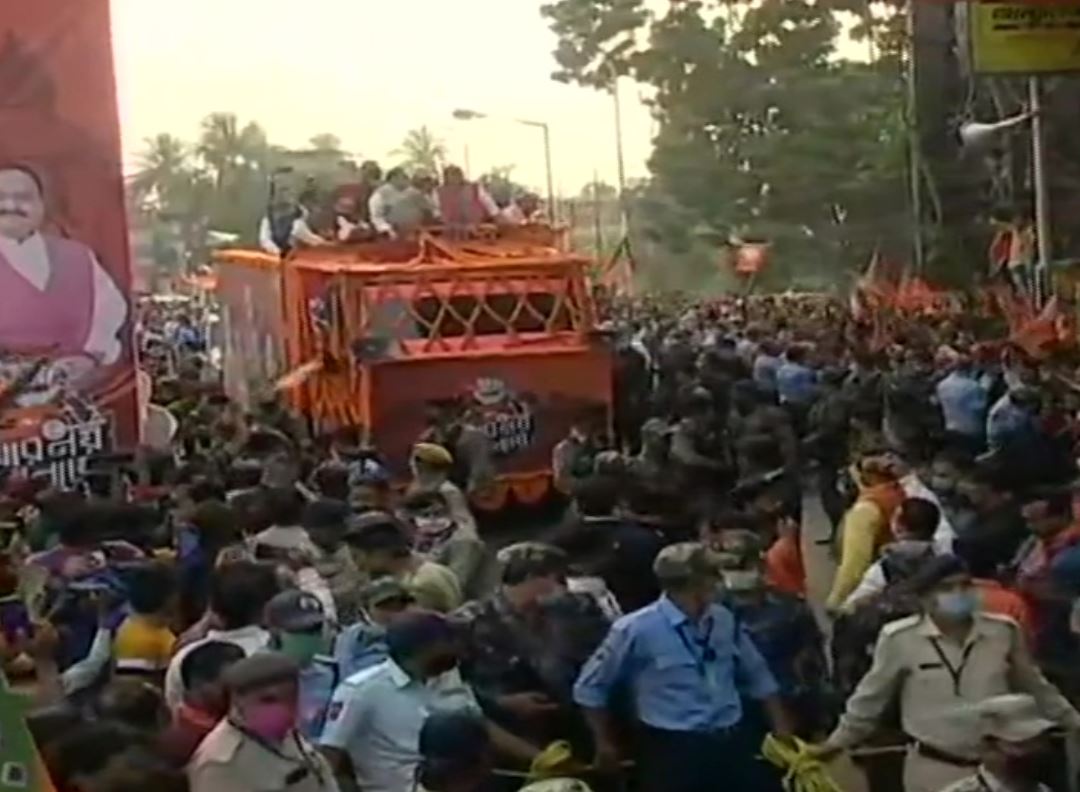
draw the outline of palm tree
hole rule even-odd
[[[402,158],[402,166],[412,170],[422,170],[432,174],[437,173],[446,157],[447,150],[443,141],[435,136],[426,125],[408,132],[399,148],[392,152],[392,155]]]
[[[263,165],[269,150],[265,133],[258,124],[250,123],[241,128],[235,115],[230,113],[215,113],[203,119],[201,139],[196,151],[213,173],[218,191],[224,189],[237,172],[259,170]]]
[[[190,148],[182,141],[166,132],[145,140],[146,148],[138,157],[138,170],[130,182],[130,188],[136,201],[141,204],[151,200],[162,206],[175,199],[183,184],[189,180],[191,169]]]

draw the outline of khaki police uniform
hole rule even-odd
[[[192,792],[338,792],[339,788],[329,764],[309,742],[295,732],[280,746],[271,746],[243,732],[227,720],[223,720],[201,743],[186,770]]]
[[[976,773],[940,791],[943,792],[1015,792],[1014,788],[1008,785],[984,768],[980,768]],[[1037,784],[1031,792],[1051,792],[1050,788],[1042,784]]]
[[[914,740],[905,762],[905,792],[936,792],[972,774],[978,764],[980,728],[971,706],[991,697],[1020,692],[1032,695],[1044,716],[1070,729],[1080,729],[1080,715],[1038,669],[1022,639],[1018,625],[1006,617],[982,613],[975,615],[973,627],[962,647],[947,639],[930,618],[919,614],[884,626],[875,647],[872,666],[847,702],[846,710],[826,745],[844,749],[854,748],[876,731],[885,712],[898,698],[903,731]]]

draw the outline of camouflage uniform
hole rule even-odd
[[[453,615],[454,621],[461,625],[463,640],[462,674],[476,692],[489,716],[515,733],[544,742],[551,739],[573,737],[584,731],[572,699],[572,688],[581,667],[607,634],[609,623],[593,596],[566,592],[545,605],[539,618],[528,618],[515,610],[501,591],[484,600],[469,603]],[[496,702],[502,696],[525,692],[542,693],[561,706],[560,712],[544,723],[520,722],[511,714],[499,708]]]

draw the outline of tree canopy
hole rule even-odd
[[[398,149],[394,151],[393,155],[401,158],[401,165],[411,171],[421,170],[433,175],[437,175],[446,158],[447,151],[444,142],[437,137],[426,125],[408,132]]]
[[[876,247],[905,257],[909,233],[905,180],[906,132],[900,64],[893,47],[878,46],[873,61],[850,60],[841,46],[851,39],[843,31],[860,22],[837,4],[805,0],[682,0],[657,13],[645,0],[556,0],[542,9],[558,39],[555,79],[596,87],[608,87],[616,75],[632,78],[652,89],[651,108],[659,127],[649,165],[652,177],[635,195],[635,230],[660,257],[648,267],[687,267],[687,287],[712,276],[722,241],[732,238],[769,240],[774,248],[769,276],[779,281],[817,287],[863,265]],[[866,20],[872,33],[892,18]]]

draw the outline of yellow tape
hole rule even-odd
[[[783,786],[786,792],[844,792],[828,773],[823,762],[809,754],[810,745],[795,737],[790,744],[769,733],[762,744],[762,755],[770,763],[784,771]]]

